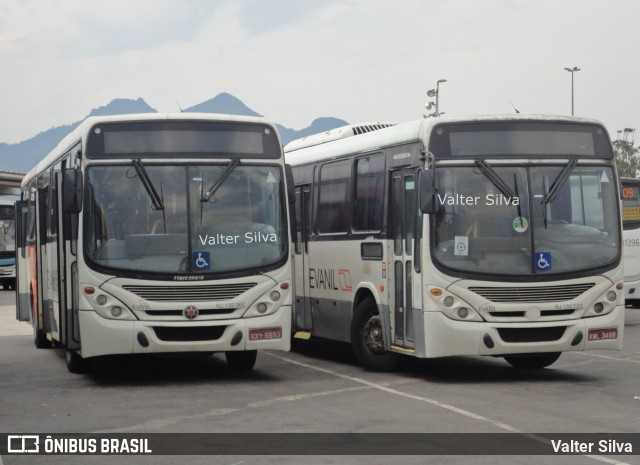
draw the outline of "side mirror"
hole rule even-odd
[[[419,176],[420,202],[420,209],[423,214],[432,214],[437,212],[436,193],[437,191],[435,183],[435,174],[434,170],[421,170]]]
[[[296,210],[295,206],[296,202],[296,193],[292,168],[289,164],[285,164],[285,171],[287,190],[287,194],[289,207],[289,211],[290,233],[292,242],[296,242],[297,230],[297,225]]]
[[[63,174],[62,185],[63,207],[63,212],[73,214],[81,212],[83,205],[83,182],[82,171],[79,169],[66,169]]]

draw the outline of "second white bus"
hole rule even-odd
[[[625,290],[625,299],[626,303],[638,308],[640,305],[640,180],[632,178],[620,178],[623,219],[623,235]]]
[[[563,351],[622,348],[624,321],[623,273],[618,184],[611,143],[605,128],[598,121],[566,117],[509,115],[467,118],[441,117],[394,125],[369,125],[343,128],[291,142],[285,148],[285,158],[294,170],[298,230],[295,242],[295,326],[299,337],[317,336],[351,343],[359,363],[372,370],[392,369],[400,353],[425,358],[461,355],[501,356],[517,368],[543,368],[555,362]]]

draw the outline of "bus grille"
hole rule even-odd
[[[566,330],[566,327],[562,326],[561,327],[539,328],[497,328],[498,332],[502,340],[507,343],[524,343],[547,342],[557,341],[562,338]]]
[[[161,341],[174,342],[207,341],[218,340],[222,335],[227,327],[223,326],[204,327],[198,326],[196,327],[153,327],[154,332]]]
[[[469,290],[476,293],[493,302],[525,302],[529,303],[542,302],[548,302],[572,300],[593,287],[595,283],[552,286],[526,287],[470,287]]]
[[[184,301],[193,302],[197,301],[228,300],[235,298],[257,285],[257,283],[242,283],[240,284],[197,286],[138,286],[126,285],[122,288],[133,293],[140,297],[150,301]]]

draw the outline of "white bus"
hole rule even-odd
[[[595,349],[622,349],[624,300],[618,184],[610,140],[604,127],[596,121],[577,118],[512,115],[468,118],[439,117],[390,126],[347,127],[292,142],[285,147],[285,160],[293,167],[296,193],[297,236],[295,240],[294,326],[297,338],[316,336],[350,343],[360,364],[372,370],[391,370],[401,353],[423,358],[463,355],[500,356],[517,368],[543,368],[555,362],[562,352]]]
[[[290,350],[292,302],[292,276],[285,169],[281,144],[275,126],[259,118],[184,113],[175,115],[135,115],[89,118],[70,134],[24,178],[18,209],[18,318],[31,321],[36,347],[65,347],[69,371],[80,372],[90,368],[91,357],[116,354],[223,352],[232,369],[252,369],[258,349]]]
[[[625,302],[639,308],[640,304],[640,180],[633,178],[620,178],[623,218],[623,238],[624,260],[625,292]]]

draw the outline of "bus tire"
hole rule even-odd
[[[537,369],[542,369],[547,367],[554,363],[561,356],[561,352],[553,352],[549,353],[542,353],[526,354],[508,355],[503,358],[512,366],[519,369],[526,369],[530,370]]]
[[[233,351],[225,352],[225,356],[227,363],[228,367],[233,371],[248,371],[252,369],[255,365],[257,357],[257,350],[248,350],[246,351]]]
[[[79,374],[87,373],[90,369],[90,361],[84,358],[75,351],[73,350],[67,350],[65,358],[68,370],[70,373]]]
[[[371,371],[390,371],[394,369],[398,362],[398,355],[394,353],[387,351],[384,346],[383,331],[379,312],[376,303],[372,297],[368,297],[359,303],[355,310],[351,330],[351,340],[353,352],[361,365]]]
[[[36,348],[39,349],[44,349],[51,348],[52,346],[51,342],[47,339],[45,335],[40,332],[37,328],[34,328],[34,343]]]
[[[38,349],[44,349],[52,347],[52,343],[47,339],[46,334],[41,331],[38,327],[37,318],[34,315],[33,304],[32,302],[31,313],[31,317],[32,319],[31,323],[33,330],[34,345]]]
[[[629,305],[635,308],[640,308],[640,300],[636,299],[628,299],[625,301],[625,305]]]

